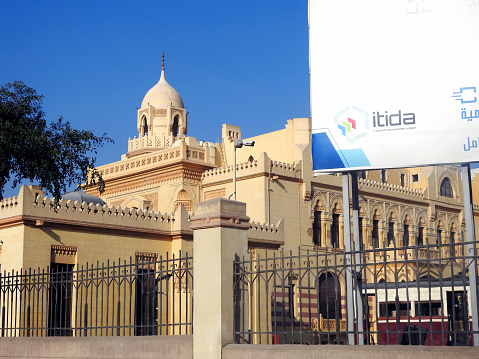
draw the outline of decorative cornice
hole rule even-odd
[[[52,245],[51,247],[52,253],[56,256],[65,256],[72,257],[76,255],[77,253],[77,247],[71,246],[56,245]]]
[[[146,237],[151,239],[164,240],[171,240],[171,232],[168,230],[164,230],[153,228],[130,227],[121,225],[101,223],[93,223],[85,221],[78,221],[65,219],[28,216],[22,216],[16,223],[16,225],[23,225],[35,227],[38,227],[37,221],[42,220],[42,227],[57,228],[67,229],[73,231],[120,235],[126,235],[136,237]]]
[[[218,214],[210,214],[195,216],[191,218],[191,230],[222,227],[242,229],[246,230],[250,228],[249,219],[251,219],[247,216],[225,214],[216,213]]]
[[[159,168],[155,168],[145,171],[134,173],[105,180],[106,185],[105,192],[100,196],[105,197],[115,196],[147,189],[156,188],[164,184],[174,182],[187,181],[195,183],[199,183],[205,166],[186,162],[182,162]],[[85,189],[85,192],[96,195],[95,190]]]
[[[0,220],[0,229],[3,229],[18,226],[24,224],[23,217],[20,215],[18,216],[7,218]]]
[[[153,262],[157,261],[158,255],[158,253],[139,252],[135,252],[136,261],[139,262]]]

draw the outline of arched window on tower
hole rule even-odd
[[[173,124],[172,127],[172,134],[175,138],[176,137],[178,136],[179,122],[179,115],[176,115],[174,118]]]
[[[148,127],[147,120],[145,116],[143,116],[141,122],[142,135],[145,136],[149,135],[148,134]]]
[[[453,198],[453,189],[450,181],[449,178],[445,177],[441,183],[440,190],[440,195],[444,197]]]

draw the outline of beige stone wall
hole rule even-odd
[[[72,246],[77,248],[77,252],[75,262],[79,265],[102,263],[106,263],[108,260],[118,262],[118,259],[129,262],[130,256],[135,262],[135,252],[155,253],[161,255],[167,252],[171,252],[171,242],[126,235],[96,233],[93,231],[75,231],[64,229],[49,228],[45,226],[43,227],[25,227],[25,241],[24,262],[23,264],[25,268],[45,268],[50,265],[52,245]]]
[[[20,226],[16,226],[14,227],[6,228],[0,231],[0,240],[4,243],[1,245],[0,262],[0,269],[2,273],[5,271],[9,272],[13,269],[18,270],[22,267],[24,255],[24,228]]]
[[[284,129],[252,137],[247,139],[255,141],[254,147],[244,147],[237,150],[237,163],[246,162],[251,155],[257,160],[263,152],[267,153],[269,157],[275,160],[288,163],[292,163],[303,159],[303,152],[305,148],[310,142],[310,119],[306,118],[297,118],[288,120]],[[223,138],[228,165],[232,165],[233,147],[233,139]],[[222,125],[224,126],[232,127],[232,125]]]
[[[0,262],[3,270],[26,268],[45,268],[51,264],[52,246],[73,247],[77,250],[72,264],[100,263],[108,261],[128,260],[131,256],[134,262],[136,252],[155,253],[159,255],[177,253],[181,250],[191,252],[192,233],[189,229],[188,214],[181,205],[175,213],[170,214],[109,206],[103,206],[67,201],[60,201],[58,209],[54,209],[49,199],[40,197],[35,200],[31,189],[23,186],[18,196],[10,200],[11,205],[2,207],[3,225],[0,236],[3,242]]]

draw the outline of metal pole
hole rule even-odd
[[[345,269],[346,289],[346,304],[348,340],[349,345],[355,345],[354,324],[353,285],[351,249],[351,228],[349,200],[349,174],[345,171],[342,175],[343,205],[343,213],[344,235]]]
[[[479,346],[479,326],[477,292],[477,262],[475,236],[475,229],[473,211],[473,203],[470,179],[470,168],[469,164],[462,164],[461,168],[464,202],[464,213],[466,225],[467,258],[468,258],[469,289],[472,320],[473,336],[474,346]]]
[[[236,201],[236,146],[234,146],[233,161],[233,200]]]
[[[356,306],[357,310],[356,322],[358,334],[357,343],[364,346],[363,319],[362,286],[361,265],[361,249],[359,227],[359,193],[357,172],[351,172],[351,190],[353,213],[353,241],[354,245],[355,281]]]

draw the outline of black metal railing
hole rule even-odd
[[[5,337],[32,336],[115,336],[192,334],[193,281],[192,257],[178,255],[162,257],[149,260],[135,260],[90,264],[74,269],[72,264],[54,264],[45,270],[32,270],[0,274],[0,336]]]
[[[248,258],[237,259],[235,266],[235,343],[270,344],[296,343],[305,344],[412,344],[435,345],[472,345],[473,337],[479,333],[472,330],[472,307],[477,305],[477,288],[469,284],[477,282],[477,276],[471,277],[473,266],[477,266],[477,243],[461,243],[450,244],[428,244],[411,247],[400,247],[392,243],[387,247],[366,249],[348,252],[343,249],[321,248],[284,253],[261,250],[252,250]]]

